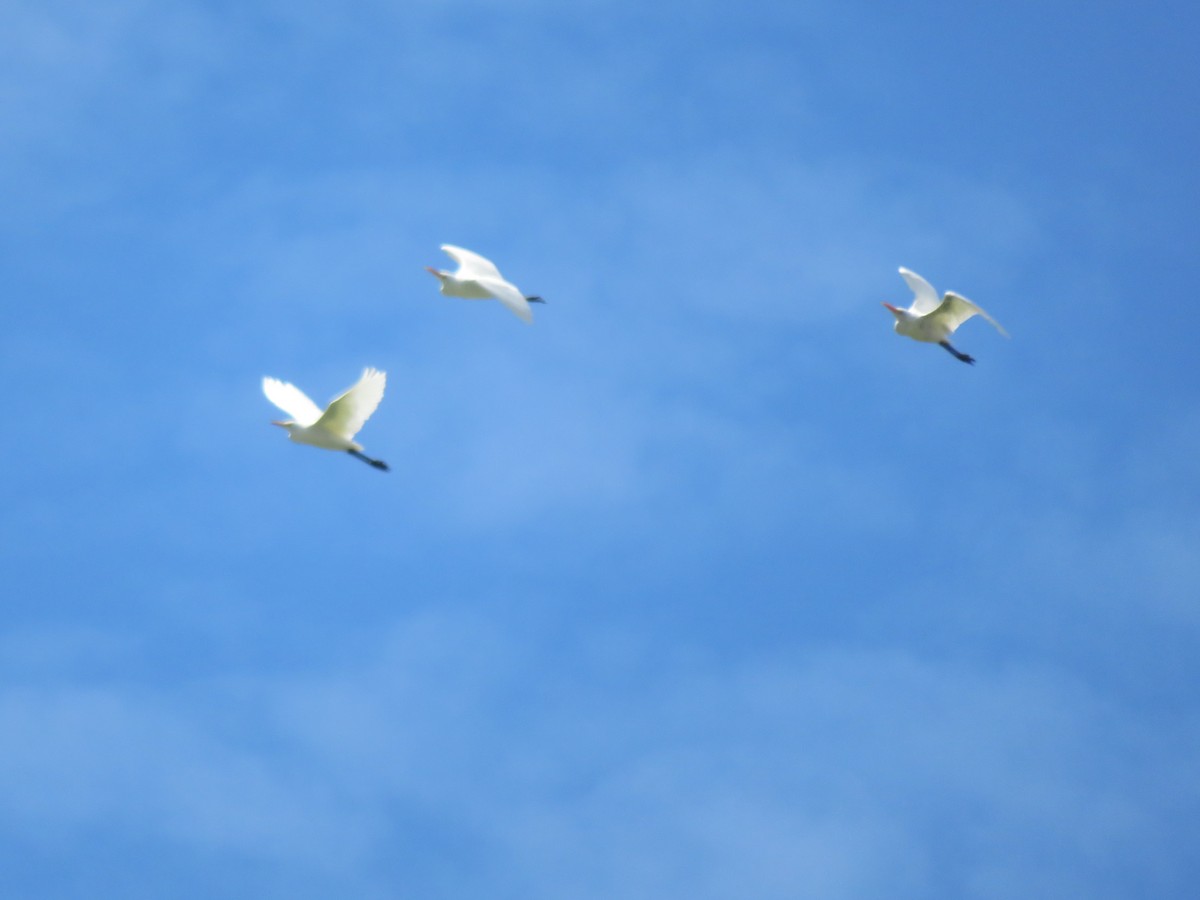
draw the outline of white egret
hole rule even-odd
[[[275,405],[291,416],[290,420],[271,422],[286,429],[292,441],[326,449],[345,451],[378,469],[388,471],[387,464],[362,453],[362,446],[352,439],[381,402],[384,392],[387,373],[367,367],[358,382],[331,402],[323,412],[312,400],[292,384],[268,377],[263,378],[262,386],[264,394]]]
[[[545,303],[541,297],[524,295],[516,286],[504,279],[491,261],[473,252],[451,245],[441,245],[441,249],[446,252],[460,267],[452,273],[425,266],[426,270],[440,280],[440,291],[443,295],[470,299],[497,299],[526,323],[531,323],[534,318],[529,303]]]
[[[932,285],[919,275],[901,266],[898,271],[914,294],[913,303],[905,310],[886,302],[882,304],[895,315],[894,329],[897,333],[924,342],[937,343],[961,361],[974,365],[974,358],[957,350],[949,343],[948,338],[962,323],[979,314],[1007,338],[1007,331],[981,308],[964,297],[954,292],[946,292],[941,301]]]

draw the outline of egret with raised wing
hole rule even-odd
[[[451,245],[441,245],[441,249],[449,255],[458,265],[458,269],[453,273],[426,266],[427,270],[440,281],[440,291],[443,295],[468,299],[496,299],[527,323],[531,323],[534,317],[529,303],[545,303],[540,296],[525,296],[517,287],[502,277],[497,268],[491,261],[473,252]]]
[[[974,358],[957,350],[947,340],[962,323],[978,314],[996,328],[1003,336],[1009,337],[1005,329],[980,307],[959,294],[947,291],[940,300],[933,286],[919,275],[901,266],[899,272],[915,296],[912,303],[906,310],[885,302],[881,304],[895,315],[894,329],[898,333],[922,342],[937,343],[961,361],[974,365]]]
[[[289,415],[291,419],[271,423],[286,429],[291,441],[327,449],[344,451],[378,469],[388,471],[388,466],[380,460],[366,456],[361,445],[352,440],[378,406],[384,394],[387,373],[367,367],[357,383],[332,401],[323,411],[307,396],[292,384],[268,377],[262,379],[263,392],[270,401]]]

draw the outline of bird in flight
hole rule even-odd
[[[263,378],[262,387],[266,398],[290,416],[289,420],[273,421],[272,424],[285,428],[291,441],[327,449],[344,451],[378,469],[388,471],[389,467],[383,461],[366,456],[361,445],[352,440],[378,406],[383,396],[387,373],[367,367],[358,382],[332,401],[323,411],[307,396],[292,384],[268,377]]]
[[[451,245],[441,245],[441,249],[449,255],[460,267],[452,273],[427,266],[424,268],[440,280],[440,291],[443,295],[471,299],[496,299],[527,323],[534,321],[530,303],[545,303],[540,296],[525,296],[516,286],[504,279],[491,261],[473,252]]]
[[[974,358],[955,349],[947,339],[966,321],[976,315],[982,316],[1004,336],[1009,337],[1005,329],[981,308],[964,297],[954,292],[946,292],[940,300],[933,286],[919,275],[901,266],[899,272],[915,296],[912,303],[906,310],[885,302],[881,304],[895,315],[894,330],[898,333],[922,342],[937,343],[961,361],[970,364],[974,364]]]

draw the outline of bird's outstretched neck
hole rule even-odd
[[[969,355],[958,351],[947,341],[942,341],[938,344],[962,362],[969,364],[974,365],[975,359]]]
[[[389,471],[389,466],[381,460],[371,458],[356,450],[351,449],[346,451],[351,455],[380,470],[385,471]]]

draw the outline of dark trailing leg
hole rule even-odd
[[[359,451],[351,449],[346,451],[351,455],[361,460],[375,468],[384,471],[389,471],[388,465],[382,461],[367,456]]]
[[[947,341],[942,341],[938,343],[950,353],[958,359],[965,363],[973,365],[975,363],[975,359],[969,355],[959,352]]]

